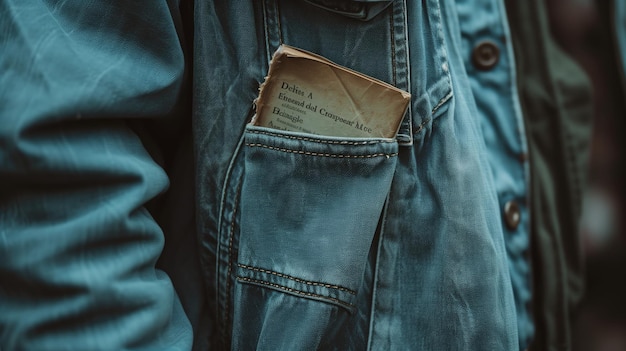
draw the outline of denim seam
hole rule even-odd
[[[443,69],[449,85],[451,86],[451,80],[448,63],[448,57],[446,48],[446,44],[444,31],[442,23],[441,5],[437,0],[436,5],[435,13],[436,19],[437,35],[439,42],[439,49],[437,53],[439,57],[437,57],[443,61],[441,68],[445,63],[445,67],[448,67],[448,69]]]
[[[380,157],[384,156],[388,158],[397,156],[399,153],[380,153],[361,155],[350,155],[338,154],[322,153],[306,151],[298,150],[294,150],[283,148],[275,147],[263,144],[257,143],[247,143],[244,145],[251,147],[257,147],[266,148],[271,150],[285,152],[290,153],[301,154],[311,156],[327,157],[334,158],[371,158]]]
[[[284,274],[270,270],[259,268],[238,263],[239,267],[246,269],[263,273],[271,274],[279,277],[288,279],[296,282],[314,286],[318,286],[340,290],[356,296],[356,292],[350,289],[341,286],[318,282],[305,280]]]
[[[431,121],[431,119],[430,118],[426,118],[418,127],[418,128],[415,133],[416,135],[420,133],[423,129],[425,125]]]
[[[431,113],[434,113],[450,99],[453,95],[452,91],[451,91],[445,96],[444,96],[432,110]]]
[[[239,201],[241,196],[242,182],[240,182],[237,189],[233,210],[232,219],[230,226],[229,238],[228,253],[228,264],[226,282],[226,291],[227,297],[225,303],[225,308],[226,316],[230,316],[231,282],[231,277],[233,262],[233,250],[234,232],[237,210],[239,205]],[[228,317],[226,321],[228,325],[229,317]]]
[[[411,81],[412,83],[411,72],[411,66],[409,38],[408,27],[408,18],[407,1],[405,0],[401,3],[402,9],[402,16],[403,34],[402,43],[404,47],[405,52],[404,56],[404,64],[406,67],[406,72],[404,73],[406,77],[406,83],[405,90],[412,93],[412,88]],[[409,103],[406,113],[408,113],[406,117],[408,126],[408,141],[404,143],[407,147],[413,144],[414,136],[414,129],[413,104]]]
[[[260,280],[239,276],[236,279],[242,282],[246,282],[253,283],[261,285],[268,286],[281,290],[303,296],[314,297],[332,301],[345,307],[352,309],[355,307],[353,304],[331,297],[326,296],[318,294],[311,293],[298,290],[284,286]]]
[[[391,58],[392,68],[392,73],[393,85],[397,87],[396,70],[396,58],[395,41],[394,20],[393,5],[391,10],[392,12],[390,16],[389,15],[390,22],[389,20],[390,28],[390,33],[391,39],[390,37],[391,50],[392,60]]]
[[[276,0],[273,2],[275,3],[276,15],[277,26],[279,39],[280,44],[284,44],[282,29],[281,15],[280,6]]]
[[[218,248],[216,254],[216,267],[217,285],[215,289],[216,293],[216,302],[217,314],[219,318],[218,328],[223,340],[224,345],[228,345],[229,339],[227,328],[229,318],[229,311],[224,309],[230,299],[230,290],[222,288],[222,273],[223,249],[223,229],[222,222],[227,219],[224,213],[228,195],[227,192],[230,193],[231,186],[231,182],[234,178],[233,174],[236,161],[239,156],[244,139],[242,135],[234,151],[228,166],[225,176],[220,204],[220,208],[218,224]],[[230,278],[227,272],[226,283],[224,285],[228,286]],[[226,298],[223,305],[221,296],[226,294]]]
[[[393,143],[395,140],[372,140],[357,142],[338,140],[335,141],[331,140],[325,140],[317,139],[306,137],[302,137],[287,135],[283,135],[269,132],[250,130],[248,130],[248,133],[258,134],[276,137],[306,141],[328,144],[351,145],[368,145],[382,143]]]
[[[267,57],[267,62],[270,62],[271,58],[270,46],[269,39],[269,29],[267,21],[268,14],[266,1],[262,1],[263,21],[265,40],[266,53]]]
[[[401,89],[412,93],[411,81],[410,76],[411,72],[410,67],[410,52],[408,40],[408,25],[406,13],[406,1],[396,1],[392,6],[392,11],[390,19],[390,32],[392,45],[391,45],[393,68],[393,76],[394,85]],[[413,103],[414,99],[412,98],[403,117],[398,133],[398,142],[400,146],[412,146],[414,137]],[[398,76],[402,78],[399,82]],[[400,27],[400,32],[397,31]]]
[[[373,341],[377,326],[377,322],[376,317],[380,303],[378,298],[380,286],[381,284],[379,278],[382,268],[380,267],[382,258],[380,257],[384,254],[382,249],[387,220],[387,216],[391,199],[391,188],[385,200],[385,203],[383,208],[381,224],[379,233],[378,244],[374,266],[374,274],[372,283],[371,302],[371,311],[369,323],[367,346],[366,350],[371,351],[373,346],[374,341]]]
[[[263,0],[263,4],[264,26],[268,65],[271,60],[273,54],[283,42],[279,6],[275,0]]]

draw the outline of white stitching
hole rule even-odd
[[[327,140],[317,139],[306,137],[302,137],[287,135],[282,135],[269,132],[260,131],[252,130],[248,130],[248,133],[260,134],[265,135],[285,138],[298,140],[315,142],[328,144],[351,145],[367,145],[381,143],[393,143],[395,140],[376,140],[357,142],[339,140],[333,141],[335,140]]]
[[[347,155],[339,154],[321,153],[313,152],[298,150],[293,150],[284,148],[280,148],[258,143],[247,143],[244,145],[251,147],[259,147],[266,148],[272,150],[290,153],[300,154],[312,156],[317,156],[335,158],[371,158],[385,156],[388,158],[397,156],[399,153],[381,153],[362,155]]]

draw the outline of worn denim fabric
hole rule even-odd
[[[148,1],[44,1],[2,0],[0,4],[0,350],[189,350],[192,344],[191,327],[168,275],[154,267],[164,244],[162,231],[145,207],[146,203],[168,188],[168,177],[147,151],[131,122],[176,119],[174,107],[181,91],[184,62],[174,17],[167,3]]]
[[[361,283],[369,250],[391,183],[397,160],[398,144],[393,140],[351,139],[327,138],[291,133],[280,133],[262,128],[249,127],[246,131],[244,147],[245,159],[245,173],[240,192],[241,232],[237,264],[234,268],[237,281],[234,293],[234,328],[233,349],[276,349],[276,345],[285,350],[309,349],[338,347],[329,336],[337,333],[336,326],[356,309],[357,292]],[[274,322],[262,322],[263,318],[271,318]],[[329,323],[331,317],[336,316],[337,322]],[[262,289],[275,290],[266,293]]]
[[[530,280],[530,221],[528,209],[528,187],[530,183],[526,135],[517,88],[517,81],[511,36],[508,26],[505,8],[503,2],[491,0],[456,0],[459,15],[462,37],[462,51],[475,100],[482,119],[481,123],[501,212],[501,220],[507,251],[516,304],[520,345],[520,350],[526,350],[532,338],[534,326],[530,312],[531,291]],[[472,59],[474,50],[485,41],[493,42],[499,50],[498,60],[495,66],[487,70],[477,68]],[[505,208],[508,202],[514,202],[519,209],[519,223],[514,227],[507,226]],[[476,8],[480,8],[479,16],[476,12]]]
[[[194,122],[198,160],[201,259],[207,267],[216,264],[216,270],[204,270],[209,297],[215,296],[219,347],[246,350],[336,349],[341,350],[518,350],[517,317],[493,168],[505,166],[491,163],[481,123],[489,123],[478,108],[466,69],[456,2],[422,1],[394,1],[386,11],[368,21],[360,21],[299,1],[265,1],[248,5],[196,2],[196,33],[195,78],[195,91]],[[273,131],[257,127],[244,127],[250,116],[250,103],[267,70],[269,57],[281,42],[300,47],[410,91],[414,96],[396,143],[341,139]],[[511,129],[519,127],[513,119]]]
[[[1,205],[0,212],[0,344],[3,349],[184,349],[197,348],[245,350],[519,350],[517,297],[524,294],[525,285],[512,283],[509,262],[515,278],[524,270],[514,269],[522,251],[507,250],[500,205],[501,196],[520,196],[525,179],[522,167],[493,151],[493,141],[520,132],[517,117],[490,119],[489,113],[517,113],[511,90],[505,90],[506,112],[482,108],[466,56],[466,34],[474,30],[454,0],[393,1],[380,13],[361,21],[344,13],[364,5],[355,0],[343,12],[296,0],[232,1],[195,1],[193,33],[182,31],[178,2],[37,2],[4,0],[0,5],[3,71],[0,80]],[[413,99],[396,140],[341,138],[282,132],[246,125],[254,112],[251,104],[267,71],[270,56],[281,42],[303,48],[409,91]],[[145,206],[167,188],[166,163],[159,164],[142,126],[153,120],[185,119],[180,107],[186,86],[185,67],[193,73],[194,204],[176,204],[196,213],[197,233],[169,224]],[[472,15],[479,19],[494,16],[502,34],[507,34],[499,0],[492,2],[496,12],[478,6]],[[514,87],[510,53],[502,71],[496,73],[501,86]],[[520,193],[503,194],[498,178],[509,174]],[[161,264],[175,285],[156,266],[165,234],[168,256]],[[183,43],[193,35],[193,66],[185,66],[184,54],[191,55]],[[189,272],[201,272],[202,288],[185,281],[197,277]],[[522,137],[511,141],[513,150],[523,150]],[[487,134],[492,128],[505,130],[493,140]],[[169,176],[176,184],[179,176],[169,171]],[[195,233],[193,240],[177,240]]]

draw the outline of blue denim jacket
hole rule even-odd
[[[344,8],[301,1],[212,2],[195,0],[193,30],[185,29],[184,2],[40,2],[5,0],[0,5],[3,74],[0,78],[0,179],[0,346],[4,349],[154,349],[313,350],[516,350],[527,346],[533,327],[525,308],[529,298],[527,251],[526,164],[519,159],[526,147],[515,87],[514,65],[503,6],[500,0],[460,1],[437,0],[376,2],[354,1]],[[280,131],[248,125],[259,84],[264,78],[272,52],[282,43],[302,48],[411,92],[413,99],[396,139],[341,138]],[[192,185],[157,157],[140,124],[185,119],[185,87],[192,87],[193,157],[175,156],[176,164],[193,169]],[[192,221],[196,227],[163,223],[172,214],[147,210],[146,203],[168,188],[168,174],[174,190],[191,188],[196,203],[175,202],[189,213],[171,221]],[[470,58],[474,45],[489,37],[500,47],[498,66],[487,72],[474,72]],[[521,206],[521,224],[508,232],[502,218],[503,205],[514,198]],[[154,268],[160,254],[162,270]]]

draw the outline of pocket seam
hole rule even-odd
[[[384,156],[388,158],[397,156],[399,153],[380,153],[360,155],[351,155],[339,154],[323,153],[307,151],[299,150],[294,150],[283,148],[276,147],[259,143],[246,143],[245,145],[249,147],[258,147],[265,148],[276,151],[299,154],[310,156],[324,157],[335,158],[371,158],[380,157]]]
[[[324,283],[312,281],[305,280],[288,275],[270,270],[266,270],[266,269],[249,266],[244,264],[238,263],[237,265],[242,268],[255,271],[262,273],[265,273],[273,275],[300,283],[306,284],[307,285],[318,286],[340,290],[348,293],[353,295],[357,295],[355,291],[341,286]]]
[[[264,281],[241,276],[237,276],[237,280],[241,282],[247,283],[251,283],[256,285],[270,287],[275,289],[279,291],[283,291],[297,295],[311,297],[331,301],[338,304],[351,310],[355,307],[355,305],[332,297],[322,295],[298,290],[277,284]]]
[[[275,137],[291,139],[305,141],[328,144],[349,145],[371,145],[381,143],[393,143],[396,141],[392,139],[387,140],[385,139],[380,139],[361,141],[332,140],[326,140],[309,137],[303,137],[281,134],[262,131],[252,130],[248,129],[247,132],[249,133],[265,135]]]

